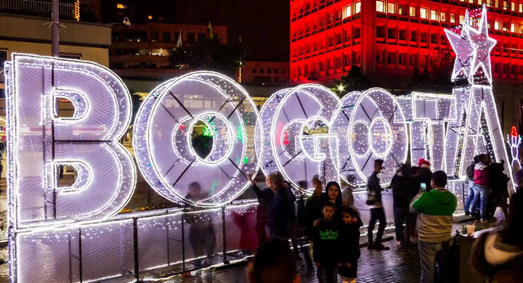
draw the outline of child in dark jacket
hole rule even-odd
[[[339,226],[333,218],[335,213],[335,205],[331,202],[325,202],[323,209],[324,218],[320,219],[318,224],[315,228],[313,242],[313,258],[318,269],[317,277],[320,283],[337,283],[337,264],[339,244],[338,230]]]
[[[360,234],[360,227],[363,225],[357,212],[354,208],[348,207],[344,207],[342,211],[342,224],[339,229],[339,254],[338,265],[339,269],[338,273],[342,276],[342,282],[356,283],[357,274],[357,262],[360,256],[359,242]]]

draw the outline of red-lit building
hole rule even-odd
[[[291,0],[291,82],[298,83],[313,81],[327,84],[347,74],[352,65],[360,65],[370,78],[373,85],[389,88],[399,88],[411,79],[415,67],[430,69],[430,59],[443,51],[452,51],[444,32],[444,28],[451,27],[463,22],[466,9],[479,7],[487,3],[488,11],[489,34],[498,41],[491,57],[494,81],[494,90],[497,96],[499,112],[506,128],[521,122],[523,90],[518,84],[523,80],[523,0],[514,1],[492,0],[461,0],[457,1],[441,0],[430,1],[422,0],[408,1],[404,0]]]

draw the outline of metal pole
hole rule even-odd
[[[59,27],[60,29],[59,22],[59,0],[53,0],[52,5],[52,56],[55,57],[59,57]]]

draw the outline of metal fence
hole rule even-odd
[[[237,260],[241,260],[254,253],[258,245],[256,226],[256,200],[249,200],[218,208],[202,210],[192,210],[174,209],[147,211],[118,215],[99,223],[73,224],[57,227],[41,228],[34,231],[14,233],[10,235],[10,244],[12,255],[16,254],[16,269],[11,270],[15,282],[86,282],[155,281],[211,266],[223,265]],[[368,223],[370,216],[369,209],[365,202],[367,196],[365,190],[354,191],[354,205],[359,211],[364,224]],[[462,211],[463,203],[467,188],[465,182],[451,182],[448,187],[458,198],[458,211]],[[384,208],[388,224],[392,226],[393,218],[391,191],[384,191],[383,196]]]
[[[32,15],[47,16],[51,16],[52,10],[52,0],[0,0],[0,12],[9,12]],[[76,12],[77,14],[75,3],[59,3],[59,15],[69,18],[75,18]]]

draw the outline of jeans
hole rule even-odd
[[[320,265],[317,272],[318,280],[321,283],[336,283],[337,281],[337,274],[338,270],[337,265],[336,263],[320,263]]]
[[[474,213],[474,211],[470,211],[469,209],[473,202],[474,198],[474,191],[473,189],[474,185],[473,181],[469,181],[469,188],[468,195],[465,201],[465,205],[464,209],[466,213],[467,212]]]
[[[407,207],[394,207],[394,221],[396,237],[397,241],[401,241],[402,243],[402,247],[405,248],[407,247],[409,239],[409,234],[405,235],[404,230],[403,224],[406,222],[407,217],[409,214],[409,208]]]
[[[381,244],[382,241],[382,237],[386,226],[386,220],[385,213],[383,208],[372,208],[370,209],[371,217],[369,222],[368,231],[368,242],[370,246],[374,243],[373,238],[373,231],[377,220],[380,222],[376,239],[376,244]]]
[[[420,283],[433,283],[435,274],[435,263],[439,264],[438,265],[440,281],[438,282],[444,283],[448,283],[448,273],[449,251],[449,241],[433,243],[429,242],[425,242],[420,240],[418,243],[419,254],[420,260],[421,274]]]
[[[487,188],[480,187],[476,185],[473,187],[474,193],[474,200],[472,206],[472,210],[474,211],[476,210],[478,205],[480,206],[480,216],[481,220],[485,220],[487,217],[487,205],[488,201],[489,189]]]
[[[216,244],[216,238],[213,227],[211,226],[204,228],[195,228],[191,227],[189,231],[189,241],[194,253],[194,257],[199,257],[205,255],[209,257],[213,254]],[[204,248],[206,253],[204,255]]]

